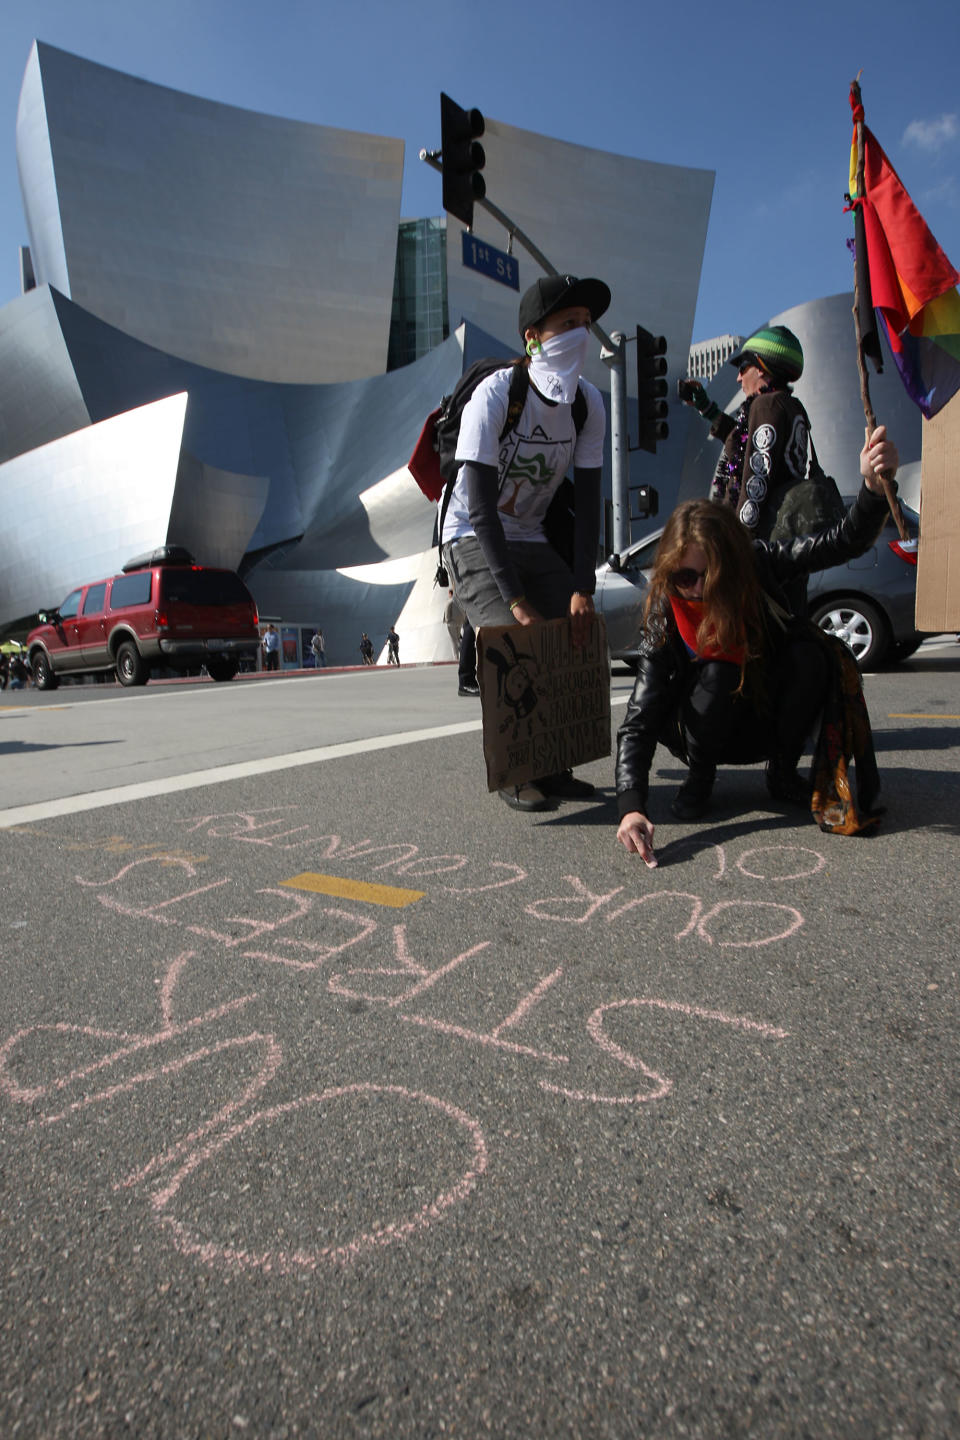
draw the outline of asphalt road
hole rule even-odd
[[[957,1096],[960,647],[944,641],[866,683],[889,812],[878,835],[858,840],[822,835],[803,813],[769,807],[758,768],[722,772],[712,816],[694,827],[668,821],[679,765],[660,751],[652,790],[661,868],[651,872],[615,845],[611,760],[588,766],[598,799],[520,816],[485,793],[476,703],[456,697],[453,666],[118,690],[100,686],[0,695],[0,841],[4,902],[0,931],[0,1436],[222,1436],[945,1437],[959,1434]],[[614,726],[630,682],[613,679]]]

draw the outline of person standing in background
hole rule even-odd
[[[280,656],[280,636],[274,625],[270,622],[262,639],[262,646],[264,658],[264,670],[269,671],[278,671]]]

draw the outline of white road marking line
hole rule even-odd
[[[482,720],[476,720],[353,741],[207,769],[138,783],[44,801],[0,811],[0,829],[198,788],[381,750],[426,742],[481,730]],[[628,695],[611,696],[611,706],[627,703]]]
[[[0,828],[104,807],[284,770],[367,752],[412,744],[481,729],[479,720],[392,735],[380,736],[243,762],[17,807],[0,812]]]

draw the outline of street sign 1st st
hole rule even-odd
[[[515,290],[519,290],[519,268],[517,258],[482,240],[463,230],[462,235],[462,247],[463,265]]]

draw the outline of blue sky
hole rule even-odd
[[[677,5],[639,0],[555,0],[546,6],[510,0],[337,0],[275,0],[269,5],[243,0],[9,0],[0,13],[0,304],[18,294],[17,246],[27,240],[16,172],[15,125],[20,82],[34,37],[149,80],[223,102],[307,121],[402,137],[406,143],[405,215],[440,213],[440,177],[417,160],[419,148],[439,146],[439,90],[504,121],[584,145],[717,172],[693,338],[750,328],[791,305],[852,288],[852,268],[844,243],[851,226],[842,211],[850,130],[847,88],[859,69],[868,121],[949,257],[960,266],[960,7],[955,0],[837,3],[711,5],[699,0]],[[496,201],[496,175],[487,172],[488,195]]]

